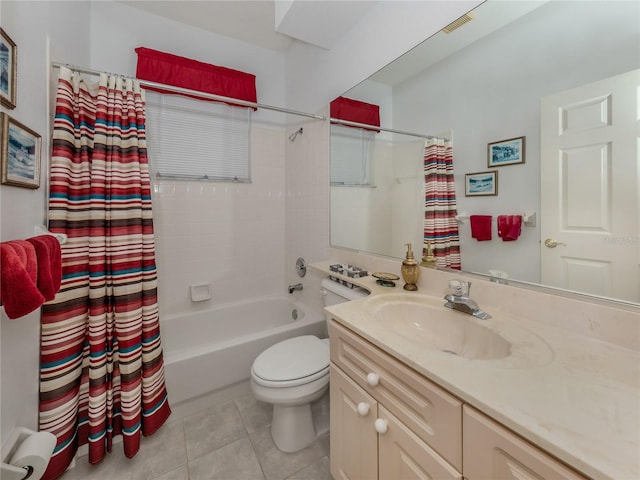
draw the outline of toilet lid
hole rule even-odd
[[[259,383],[277,386],[280,381],[287,386],[293,386],[293,383],[298,384],[308,383],[326,374],[329,366],[329,344],[312,335],[305,335],[282,341],[268,348],[257,357],[253,364],[252,371],[257,381],[263,380]]]

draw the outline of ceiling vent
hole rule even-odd
[[[441,30],[446,33],[450,33],[467,23],[474,19],[475,17],[473,13],[467,13],[462,16],[448,25]]]

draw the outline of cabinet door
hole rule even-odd
[[[582,480],[586,478],[581,476],[560,462],[474,409],[465,405],[463,409],[463,446],[464,456],[463,469],[465,477],[471,480]]]
[[[330,322],[331,360],[361,387],[414,432],[420,438],[435,450],[458,470],[462,471],[462,402],[437,385],[334,321]],[[368,379],[372,373],[377,379],[372,386]]]
[[[331,433],[330,452],[330,468],[331,474],[335,480],[374,480],[378,478],[378,439],[374,424],[377,414],[377,402],[359,387],[338,368],[331,363],[330,376],[330,429]]]
[[[462,475],[380,404],[378,410],[378,418],[386,423],[386,432],[379,434],[379,471],[381,480],[397,480],[458,479],[462,479]]]

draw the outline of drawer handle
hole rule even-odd
[[[367,382],[369,386],[374,387],[378,385],[379,383],[379,375],[375,373],[372,372],[367,375]]]
[[[369,404],[368,404],[364,402],[360,402],[357,407],[358,414],[363,417],[368,415],[370,408]]]
[[[378,418],[377,420],[376,418],[374,425],[376,432],[380,434],[385,434],[387,431],[388,427],[388,423],[385,419]]]

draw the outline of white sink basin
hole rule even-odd
[[[481,323],[485,320],[479,320],[469,315],[445,308],[443,300],[420,295],[400,293],[368,298],[363,303],[363,309],[372,317],[373,321],[380,322],[389,328],[396,334],[422,347],[474,360],[494,360],[508,357],[511,353],[511,343]]]

